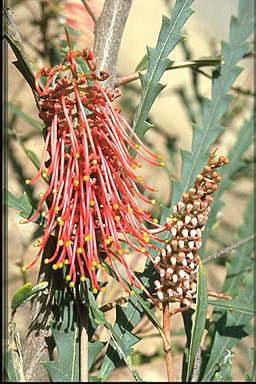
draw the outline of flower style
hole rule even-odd
[[[40,117],[45,123],[45,141],[40,168],[36,176],[30,180],[26,180],[26,184],[33,184],[43,177],[48,183],[48,188],[41,198],[38,206],[32,217],[23,223],[33,222],[40,214],[45,217],[46,224],[43,236],[37,245],[40,247],[37,256],[26,269],[30,268],[39,259],[50,236],[56,236],[56,248],[50,258],[44,260],[44,264],[51,264],[54,271],[66,265],[67,271],[66,279],[73,288],[77,281],[84,281],[89,276],[95,293],[101,288],[97,279],[97,269],[101,267],[101,261],[106,257],[124,289],[129,292],[116,265],[117,260],[124,266],[130,283],[137,288],[142,288],[141,283],[129,267],[125,259],[128,249],[145,254],[150,258],[149,249],[159,249],[150,242],[157,239],[156,234],[166,229],[166,226],[160,226],[156,219],[152,219],[149,212],[140,203],[153,204],[155,202],[142,195],[138,187],[154,192],[135,171],[142,165],[130,154],[129,147],[142,159],[156,167],[161,167],[163,163],[160,158],[146,147],[121,115],[119,110],[110,103],[121,94],[119,90],[104,89],[100,83],[109,76],[103,71],[97,76],[95,59],[91,51],[87,49],[82,51],[68,50],[66,62],[53,68],[43,68],[37,73],[35,83],[40,100]],[[80,65],[86,65],[88,73],[80,72]],[[45,162],[47,151],[50,158]]]
[[[229,162],[226,157],[220,156],[217,160],[213,159],[217,148],[210,153],[210,157],[208,163],[197,177],[194,185],[189,191],[182,194],[182,199],[173,207],[171,216],[166,219],[167,224],[172,238],[161,251],[159,256],[155,257],[155,263],[161,279],[154,282],[158,299],[162,302],[179,302],[189,309],[197,289],[196,278],[196,274],[200,262],[200,258],[198,252],[202,245],[202,232],[204,231],[210,209],[210,205],[213,200],[213,192],[217,190],[221,177],[216,171],[217,168]]]

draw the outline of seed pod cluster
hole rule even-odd
[[[183,193],[181,199],[172,209],[172,214],[166,219],[167,225],[172,237],[166,244],[154,261],[160,276],[160,278],[154,282],[157,296],[160,302],[179,302],[188,307],[190,307],[197,289],[196,282],[196,274],[200,260],[198,252],[202,245],[202,232],[204,231],[213,198],[212,193],[217,190],[221,177],[216,171],[217,168],[229,162],[226,157],[220,156],[216,161],[214,157],[217,147],[211,153],[207,164],[196,178],[194,185],[187,192]]]

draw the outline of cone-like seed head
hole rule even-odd
[[[166,245],[167,257],[163,258],[161,253],[156,267],[164,271],[173,271],[166,274],[162,273],[159,280],[162,294],[159,294],[158,288],[158,298],[162,297],[161,301],[176,302],[180,302],[188,308],[191,304],[196,291],[196,273],[200,260],[198,252],[202,245],[202,234],[208,215],[210,209],[209,205],[213,199],[212,194],[218,187],[217,183],[221,180],[220,175],[216,172],[216,168],[228,163],[228,159],[222,156],[215,160],[214,157],[216,149],[210,153],[210,157],[208,163],[197,177],[194,185],[186,192],[182,194],[182,200],[175,205],[171,215],[166,221],[166,225],[173,238]]]

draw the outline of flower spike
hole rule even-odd
[[[40,110],[39,115],[45,125],[45,144],[38,174],[26,183],[34,184],[41,177],[47,177],[49,184],[48,189],[44,193],[34,214],[27,222],[33,222],[44,207],[46,225],[37,256],[28,269],[39,259],[50,236],[56,236],[56,247],[50,258],[43,260],[56,271],[65,265],[67,270],[66,280],[72,288],[77,282],[84,281],[86,275],[90,278],[95,292],[101,289],[97,277],[97,270],[104,256],[115,272],[122,286],[128,290],[116,265],[117,261],[123,265],[128,279],[132,285],[139,287],[141,284],[129,267],[125,259],[126,253],[123,245],[139,253],[149,255],[149,249],[160,249],[150,243],[157,239],[156,234],[166,229],[149,216],[147,210],[141,207],[141,203],[152,203],[141,194],[137,185],[152,191],[135,171],[139,164],[128,151],[129,146],[136,152],[141,159],[156,167],[161,167],[160,158],[146,148],[120,113],[112,104],[113,100],[120,95],[120,90],[104,89],[99,82],[105,80],[108,75],[104,72],[97,76],[94,54],[89,50],[75,51],[70,48],[67,53],[66,62],[53,68],[42,68],[36,76],[36,88],[40,97]],[[82,74],[80,67],[82,60],[89,70]],[[146,223],[150,223],[151,229],[147,228]],[[46,162],[47,151],[50,159]]]

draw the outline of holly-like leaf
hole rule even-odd
[[[62,294],[62,298],[59,304],[62,309],[62,318],[58,321],[51,322],[52,335],[53,335],[58,351],[59,356],[58,360],[45,362],[44,365],[48,371],[52,381],[55,382],[80,382],[79,353],[79,326],[74,298],[65,290]]]
[[[147,48],[148,65],[146,74],[140,74],[140,79],[142,88],[141,91],[141,101],[137,108],[133,125],[133,129],[141,138],[151,126],[146,120],[150,110],[156,98],[165,86],[159,82],[168,65],[172,63],[168,57],[170,53],[183,38],[183,35],[179,32],[193,12],[191,6],[194,0],[177,0],[171,12],[171,18],[164,16],[162,21],[162,25],[158,39],[157,44],[155,48]]]
[[[87,282],[88,292],[89,308],[91,315],[97,323],[105,326],[108,331],[110,335],[113,348],[115,348],[117,352],[124,361],[134,377],[136,381],[142,381],[139,375],[136,370],[133,366],[131,360],[131,350],[129,345],[127,345],[123,338],[123,335],[120,334],[120,330],[114,327],[106,320],[103,312],[99,309],[95,299],[90,289],[89,282]],[[101,381],[105,380],[108,375],[109,371],[106,364],[101,370],[99,376],[99,380]]]

